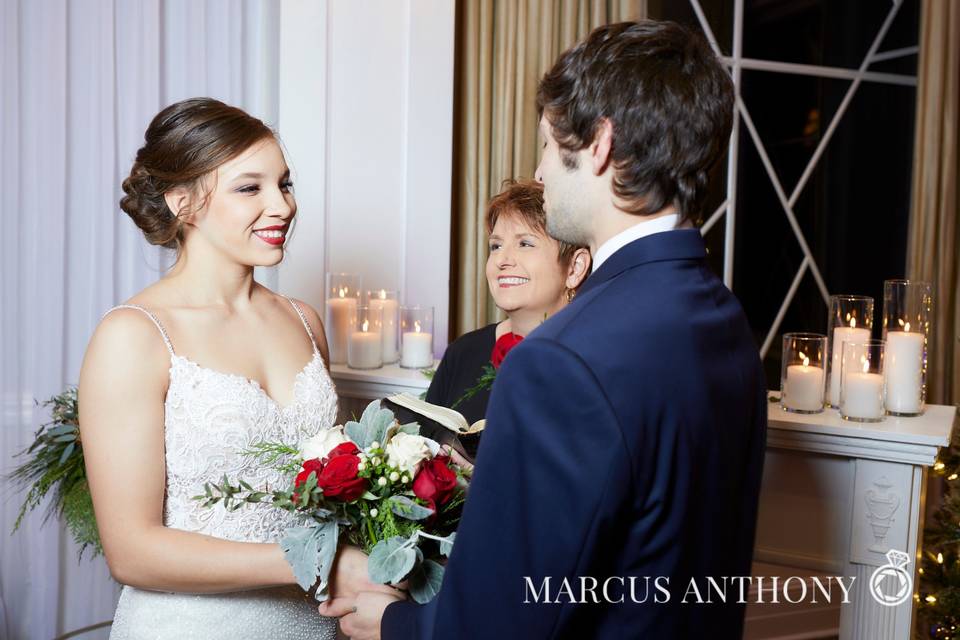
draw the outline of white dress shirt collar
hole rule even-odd
[[[637,223],[609,239],[598,248],[592,259],[592,272],[597,271],[602,264],[617,251],[633,241],[652,234],[673,230],[678,222],[679,214],[670,214],[658,218]]]

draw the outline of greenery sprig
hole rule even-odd
[[[33,443],[15,456],[27,459],[8,476],[18,491],[26,491],[26,496],[13,527],[13,533],[18,530],[27,514],[41,505],[47,497],[51,496],[43,522],[55,516],[64,520],[71,535],[80,548],[81,559],[85,550],[90,549],[94,557],[103,554],[87,480],[78,420],[77,388],[70,387],[61,393],[39,404],[50,409],[51,420],[41,426],[35,434]]]
[[[464,392],[462,396],[453,403],[450,408],[455,409],[461,404],[473,397],[477,394],[482,391],[491,389],[496,376],[497,370],[491,363],[487,363],[483,367],[475,385]]]

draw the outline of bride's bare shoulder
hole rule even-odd
[[[113,309],[102,318],[91,336],[84,359],[81,378],[90,377],[101,380],[131,376],[141,383],[152,380],[158,384],[165,384],[167,370],[169,366],[169,354],[160,330],[150,317],[141,310],[126,307]],[[122,304],[136,305],[148,310],[155,309],[159,301],[142,291]]]

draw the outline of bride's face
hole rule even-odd
[[[272,137],[255,144],[235,158],[223,164],[205,180],[204,190],[211,190],[206,205],[192,223],[193,231],[201,236],[210,244],[239,263],[251,266],[272,266],[282,261],[287,233],[296,211],[296,204],[287,166],[280,147]]]

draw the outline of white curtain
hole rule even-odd
[[[168,253],[146,244],[132,222],[119,209],[120,187],[150,119],[163,106],[190,96],[212,96],[243,108],[272,124],[276,123],[280,0],[0,0],[0,289],[0,474],[8,474],[16,462],[12,456],[27,445],[46,417],[33,400],[47,398],[76,382],[86,343],[103,312],[159,278],[170,262]],[[33,512],[16,535],[9,536],[21,498],[5,483],[0,495],[0,638],[46,639],[111,618],[120,587],[111,581],[103,559],[77,561],[76,549],[57,522],[41,527],[41,511]],[[277,286],[273,270],[257,274],[269,286]],[[107,637],[107,629],[83,637]]]

